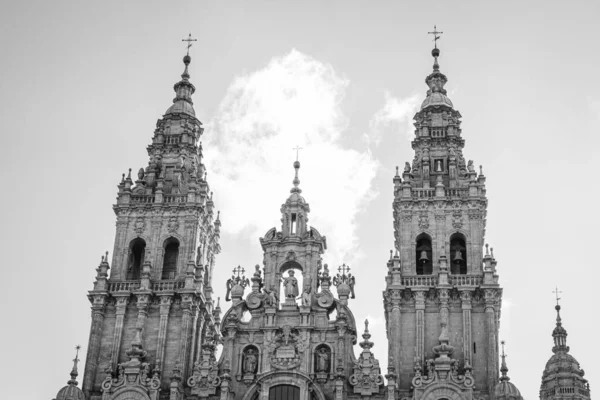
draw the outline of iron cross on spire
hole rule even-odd
[[[245,271],[242,267],[238,265],[238,267],[233,269],[233,273],[238,276],[236,277],[239,278],[240,278],[240,275],[243,275]]]
[[[434,31],[430,32],[427,33],[430,34],[434,35],[434,39],[433,40],[435,44],[435,48],[437,49],[437,39],[438,41],[441,37],[440,35],[444,33],[440,31],[437,31],[436,25],[434,25]]]
[[[192,36],[190,31],[188,38],[186,39],[182,39],[182,41],[187,42],[187,55],[189,55],[189,50],[192,45],[192,41],[193,42],[197,41],[197,39],[192,39]]]
[[[561,300],[562,299],[558,296],[563,292],[561,290],[560,292],[557,286],[556,286],[555,290],[552,292],[555,294],[556,298],[557,306],[559,306],[559,300]]]
[[[304,149],[302,148],[297,145],[294,149],[293,147],[293,150],[296,150],[297,155],[296,153],[297,158],[296,156],[296,161],[299,161],[299,150],[300,150]]]
[[[350,267],[345,265],[346,264],[342,264],[342,265],[338,267],[338,270],[342,276],[346,276],[349,272],[350,271]]]

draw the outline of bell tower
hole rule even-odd
[[[437,44],[431,53],[434,59],[433,70],[425,79],[428,88],[426,97],[414,118],[415,137],[411,144],[415,154],[412,164],[407,162],[402,172],[397,170],[394,181],[393,219],[396,251],[391,253],[387,264],[386,289],[383,294],[389,347],[389,377],[395,379],[399,398],[412,397],[416,400],[425,399],[452,398],[454,392],[463,399],[484,398],[491,399],[498,379],[498,329],[502,291],[499,286],[493,250],[483,252],[487,202],[484,176],[481,167],[477,173],[472,161],[466,161],[463,155],[464,141],[461,128],[461,116],[448,97],[445,87],[448,78],[440,71],[438,60],[440,53]],[[441,32],[435,30],[436,42]]]
[[[219,339],[219,308],[214,309],[211,284],[216,254],[220,252],[219,239],[220,219],[215,212],[203,162],[203,149],[199,141],[203,131],[202,124],[196,117],[191,96],[197,90],[190,81],[189,67],[191,60],[189,53],[183,58],[185,68],[180,80],[174,85],[175,97],[172,104],[157,122],[151,142],[147,148],[149,164],[137,172],[137,178],[131,178],[131,168],[118,185],[117,201],[113,208],[117,218],[115,239],[110,266],[108,254],[101,259],[94,285],[88,296],[92,306],[92,321],[83,384],[83,390],[87,399],[145,398],[158,399],[163,394],[170,393],[170,399],[182,398],[183,382],[189,377],[194,362],[202,357],[202,346],[206,337]]]

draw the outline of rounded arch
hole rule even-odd
[[[438,400],[442,399],[453,400],[467,400],[466,396],[462,392],[459,388],[457,388],[450,384],[444,383],[445,384],[432,385],[426,389],[423,393],[421,397],[422,400]]]
[[[256,394],[264,391],[268,392],[271,387],[284,384],[296,386],[300,388],[301,392],[300,398],[308,398],[309,386],[315,400],[327,400],[320,386],[312,383],[312,379],[304,371],[295,371],[291,373],[287,371],[270,371],[259,377],[255,383],[250,386],[242,398],[242,400],[251,400],[255,399]]]
[[[421,230],[414,233],[413,234],[411,238],[411,241],[414,243],[417,239],[420,236],[424,234],[428,236],[433,243],[434,233],[429,230]]]
[[[181,241],[173,236],[171,236],[164,240],[162,245],[163,255],[161,277],[164,280],[170,280],[175,279],[178,269],[180,254]]]
[[[293,269],[297,269],[303,272],[304,272],[302,265],[295,260],[286,260],[280,264],[278,268],[279,275],[280,274],[282,274],[288,270]]]
[[[147,242],[141,237],[135,237],[130,241],[128,246],[127,261],[126,280],[136,280],[140,279],[141,275],[142,265],[144,263],[146,254]]]
[[[455,275],[467,273],[468,258],[467,251],[468,247],[467,242],[467,236],[463,233],[459,231],[452,233],[449,237],[450,263],[450,272]]]
[[[433,272],[433,245],[432,236],[425,232],[421,232],[415,239],[414,245],[415,251],[415,271],[417,275],[431,275]]]

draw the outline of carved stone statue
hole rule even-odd
[[[251,374],[255,373],[257,364],[257,357],[254,349],[251,348],[246,351],[244,359],[243,371],[247,374]]]
[[[301,297],[302,301],[302,306],[310,306],[311,304],[311,299],[312,297],[311,292],[311,288],[310,284],[306,284],[308,285],[304,285],[304,290]]]
[[[295,299],[298,295],[299,294],[297,277],[296,279],[294,276],[294,271],[289,269],[288,274],[289,276],[284,279],[283,282],[285,294],[286,298],[291,298]]]
[[[473,160],[469,160],[467,166],[468,171],[471,172],[475,172],[475,169],[473,164]]]
[[[265,305],[270,306],[274,306],[276,305],[278,301],[277,294],[275,289],[275,285],[271,285],[270,288],[265,288],[264,291],[266,295],[265,298]]]
[[[316,365],[316,371],[318,372],[322,372],[326,373],[330,371],[329,370],[330,364],[329,366],[330,357],[329,353],[325,347],[321,347],[316,353],[317,360]]]
[[[405,162],[404,172],[406,173],[410,173],[411,171],[411,167],[409,162]]]

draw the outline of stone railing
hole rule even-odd
[[[433,188],[426,188],[428,189],[420,188],[413,188],[412,191],[412,197],[415,198],[431,198],[435,197],[435,189]]]
[[[155,292],[172,291],[180,289],[183,289],[185,285],[185,281],[179,281],[170,280],[166,281],[162,281],[154,282],[151,285],[151,290]]]
[[[402,277],[401,282],[402,285],[409,287],[423,286],[432,287],[437,285],[437,276],[431,275],[419,275],[417,276],[408,276]]]
[[[181,141],[181,136],[179,135],[166,135],[164,138],[164,144],[171,144],[171,145],[175,144],[179,144]]]
[[[445,196],[448,197],[461,197],[459,198],[465,197],[469,197],[469,188],[448,188],[450,189],[445,189]]]
[[[479,286],[483,284],[483,276],[477,275],[449,275],[449,280],[451,285],[456,286]]]
[[[108,287],[108,291],[112,292],[127,291],[131,291],[138,290],[140,286],[140,281],[123,281],[119,282],[109,282]]]
[[[154,203],[155,201],[155,196],[153,195],[131,195],[131,202],[134,203]]]
[[[185,195],[164,195],[164,203],[185,203],[187,200],[187,196]]]

